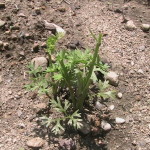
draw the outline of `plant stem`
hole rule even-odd
[[[53,95],[52,93],[54,100],[56,98],[57,90],[57,89],[54,79],[52,78],[54,75],[53,71],[52,73],[51,71],[50,79],[52,83],[55,83],[53,84],[52,85],[52,91]],[[49,61],[49,66],[52,67],[52,61],[51,54],[48,53]]]
[[[69,81],[68,73],[64,64],[63,59],[62,61],[61,59],[60,64],[62,68],[63,73],[62,74],[65,80],[66,84],[67,84],[69,89],[72,102],[74,107],[76,106],[74,93],[73,88],[71,86],[70,79]]]
[[[101,46],[102,36],[102,34],[99,34],[99,36],[97,40],[97,43],[95,48],[93,57],[92,61],[90,65],[89,72],[86,79],[85,85],[83,89],[82,94],[79,101],[78,102],[77,108],[81,110],[83,106],[84,101],[87,95],[88,90],[89,88],[90,80],[94,67],[96,60],[98,56],[99,47]]]

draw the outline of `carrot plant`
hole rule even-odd
[[[57,51],[56,48],[57,41],[59,40],[59,35],[54,35],[48,38],[47,43],[47,47],[46,51],[49,60],[49,64],[46,70],[37,69],[37,70],[34,69],[33,64],[30,65],[30,69],[29,73],[33,75],[32,78],[33,82],[29,85],[27,85],[27,88],[33,90],[37,90],[41,93],[45,93],[50,99],[50,103],[51,107],[55,109],[58,112],[63,114],[63,116],[57,118],[47,117],[42,117],[42,119],[47,126],[51,124],[55,124],[52,130],[56,135],[59,131],[64,129],[60,123],[67,121],[68,119],[68,125],[72,125],[76,128],[81,128],[81,116],[79,111],[83,109],[85,101],[87,103],[89,99],[88,96],[91,84],[94,84],[99,81],[96,75],[96,72],[100,72],[103,74],[107,73],[108,65],[102,63],[99,56],[99,49],[101,45],[102,41],[102,33],[97,38],[91,31],[91,34],[95,40],[96,44],[94,50],[87,49],[83,51],[77,49],[73,51],[65,50]],[[98,97],[106,98],[113,97],[114,93],[111,91],[106,92],[106,88],[108,87],[108,82],[102,82],[100,80],[98,86],[99,90]],[[68,95],[68,100],[64,101],[62,97],[63,95],[62,91],[67,91]],[[55,57],[55,61],[53,61],[52,57]],[[71,111],[73,113],[70,115]]]

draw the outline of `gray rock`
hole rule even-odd
[[[35,69],[39,68],[40,66],[42,70],[42,71],[46,69],[47,67],[48,62],[46,58],[44,57],[37,57],[33,59],[32,59],[31,63],[33,64]]]
[[[0,27],[3,27],[4,26],[6,22],[0,19]]]
[[[119,124],[125,123],[125,119],[117,117],[116,116],[115,121],[118,125]]]
[[[63,37],[66,33],[66,31],[64,29],[57,25],[53,23],[50,23],[45,20],[44,19],[45,27],[46,29],[53,30],[51,29],[56,30],[56,34],[57,33],[61,36],[59,37]]]
[[[33,138],[27,141],[27,146],[30,147],[35,148],[39,148],[43,146],[44,144],[44,140],[38,137],[34,138]]]
[[[146,47],[143,45],[139,47],[139,49],[140,51],[144,51]]]
[[[137,28],[132,20],[128,21],[127,22],[125,27],[128,31],[132,31],[136,29]]]
[[[82,125],[83,125],[79,130],[80,132],[86,135],[87,134],[91,132],[91,128],[89,124],[84,121],[82,121]]]
[[[106,131],[110,130],[111,129],[111,125],[105,121],[103,120],[101,123],[101,128]]]
[[[150,29],[150,25],[148,24],[142,24],[141,27],[141,29],[145,32],[149,31]]]
[[[60,147],[63,149],[67,150],[71,150],[76,148],[75,141],[70,138],[71,139],[61,139],[59,142]]]
[[[105,108],[105,105],[100,103],[99,101],[96,101],[95,106],[96,109],[101,110]]]
[[[112,71],[108,72],[105,76],[105,79],[109,81],[110,84],[114,86],[118,86],[119,81],[118,78],[118,74]]]

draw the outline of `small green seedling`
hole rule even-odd
[[[79,112],[84,108],[84,104],[89,102],[90,85],[98,83],[99,92],[95,93],[99,97],[104,99],[109,98],[114,98],[114,91],[106,91],[109,85],[107,81],[101,82],[97,77],[96,72],[101,72],[103,75],[106,74],[109,67],[108,65],[102,63],[99,56],[99,49],[101,45],[102,41],[102,33],[97,38],[91,31],[91,34],[96,41],[96,46],[94,50],[87,49],[83,51],[77,49],[73,51],[67,50],[56,51],[56,45],[59,39],[59,35],[54,35],[48,38],[47,43],[47,47],[46,52],[48,56],[49,60],[49,64],[46,70],[41,70],[41,68],[34,69],[34,65],[29,65],[29,69],[30,69],[29,73],[33,82],[29,85],[26,86],[26,88],[32,90],[36,90],[40,93],[45,93],[50,99],[50,104],[51,108],[62,114],[62,116],[56,118],[49,116],[50,117],[45,116],[41,118],[46,127],[51,127],[53,124],[52,131],[56,134],[63,130],[64,130],[63,124],[67,121],[67,124],[72,126],[75,128],[80,128],[82,125],[81,120],[82,122],[81,116]],[[67,91],[68,95],[68,99],[64,101],[61,91]],[[55,57],[55,62],[52,61],[52,57]]]

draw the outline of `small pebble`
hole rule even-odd
[[[125,119],[117,117],[116,116],[115,121],[118,125],[119,124],[125,123]]]
[[[18,17],[26,17],[26,15],[22,13],[18,14]]]
[[[135,100],[139,101],[143,99],[142,98],[140,95],[136,95],[135,98]]]
[[[34,138],[33,138],[28,141],[27,142],[27,146],[30,147],[35,148],[39,148],[43,146],[44,144],[44,140],[42,138],[38,137]]]
[[[14,26],[10,26],[10,29],[13,30],[19,30],[21,28],[19,26],[15,25]]]
[[[131,60],[131,65],[134,66],[134,62],[132,61]]]
[[[105,106],[105,105],[102,104],[98,101],[96,101],[95,106],[96,109],[101,110],[106,107]]]
[[[53,23],[50,23],[45,20],[44,21],[46,30],[47,29],[51,29],[49,30],[54,29],[55,29],[58,34],[60,35],[59,38],[63,37],[66,33],[66,31],[64,29],[57,25]]]
[[[134,146],[138,145],[137,144],[135,140],[132,142],[133,147]]]
[[[6,50],[7,49],[9,48],[9,43],[5,42],[4,41],[3,46]]]
[[[12,95],[12,91],[8,91],[8,94],[11,95]]]
[[[0,19],[0,27],[3,27],[4,26],[6,22]]]
[[[137,72],[141,74],[145,74],[144,73],[142,69],[139,69]]]
[[[127,22],[125,28],[130,31],[132,31],[136,29],[137,28],[132,20],[128,21]]]
[[[111,125],[105,121],[103,120],[101,123],[101,128],[105,130],[106,131],[110,130],[111,129]]]
[[[21,117],[23,113],[21,110],[18,110],[17,113],[18,117]]]
[[[114,110],[115,106],[114,105],[110,105],[108,109],[110,110]]]
[[[114,86],[118,86],[119,81],[118,78],[118,74],[112,71],[111,71],[107,73],[105,77],[105,79],[109,81],[110,84]]]
[[[141,29],[145,32],[146,32],[150,30],[150,25],[148,24],[142,24]]]
[[[19,123],[18,126],[18,128],[22,129],[25,128],[25,124],[23,123]]]
[[[61,12],[66,12],[66,8],[65,7],[61,7],[57,9]]]
[[[44,57],[35,57],[37,58],[33,58],[31,62],[34,66],[35,70],[36,69],[39,67],[41,67],[43,71],[44,70],[48,67],[47,66],[48,62],[46,58]]]
[[[91,132],[91,128],[89,124],[84,121],[82,121],[82,125],[84,125],[78,130],[82,133],[85,134],[85,135],[90,133]]]
[[[120,100],[121,99],[123,94],[120,92],[118,94],[117,92],[117,96]]]
[[[28,34],[30,33],[25,33],[25,35],[24,35],[26,39],[30,39],[33,38],[32,35]]]
[[[139,47],[140,52],[141,51],[144,51],[145,50],[145,46],[143,45]]]

